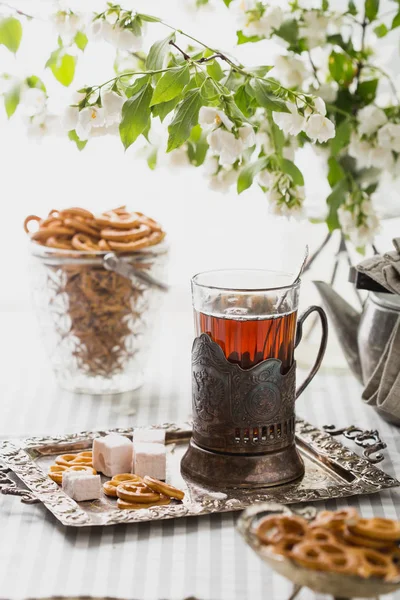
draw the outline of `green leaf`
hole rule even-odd
[[[220,95],[220,91],[216,85],[215,81],[210,77],[207,77],[204,82],[200,87],[201,87],[201,91],[202,97],[209,101],[213,101],[214,100]]]
[[[340,85],[347,86],[350,84],[353,79],[356,72],[356,68],[351,59],[347,56],[345,54],[332,51],[329,60],[329,71],[333,79],[339,83]]]
[[[233,0],[223,0],[223,1],[226,7],[227,5],[228,9],[230,5]]]
[[[46,92],[46,88],[42,80],[36,76],[34,75],[33,75],[26,78],[25,81],[28,86],[28,87],[41,89],[45,92]]]
[[[365,15],[367,19],[371,22],[375,19],[378,13],[379,9],[379,0],[365,0]]]
[[[128,87],[125,91],[126,96],[129,98],[136,94],[144,85],[150,81],[150,75],[146,75],[144,76],[136,79],[132,85]]]
[[[0,20],[0,45],[6,46],[9,50],[15,54],[19,48],[22,36],[22,26],[19,20],[13,17],[9,17]]]
[[[75,73],[76,57],[68,54],[64,54],[62,49],[58,49],[52,53],[46,64],[46,68],[50,68],[55,78],[63,85],[67,88],[72,83]]]
[[[325,11],[329,9],[329,4],[328,0],[322,0],[321,5],[321,10]]]
[[[377,36],[379,38],[385,37],[389,31],[389,30],[385,24],[383,23],[374,28],[374,32]]]
[[[208,75],[214,79],[214,80],[219,81],[224,77],[224,73],[219,63],[215,60],[208,62],[206,67]]]
[[[171,100],[180,94],[190,79],[190,72],[189,67],[186,63],[183,67],[165,72],[157,83],[153,95],[151,102],[151,106],[157,104]]]
[[[167,152],[179,147],[188,139],[193,128],[198,122],[198,116],[200,108],[202,104],[201,93],[198,88],[189,91],[183,100],[179,104],[175,113],[172,121],[168,128],[169,136],[167,148]]]
[[[358,84],[356,91],[356,95],[364,102],[362,103],[366,105],[370,103],[375,99],[377,90],[378,83],[378,79],[367,80],[362,82]]]
[[[252,79],[251,86],[254,91],[255,97],[259,105],[267,109],[272,111],[283,112],[290,112],[285,103],[277,98],[271,93],[271,89],[268,83],[258,79]]]
[[[156,168],[157,160],[157,147],[152,147],[147,157],[147,161],[148,167],[152,170],[154,170]]]
[[[284,134],[275,123],[271,118],[269,125],[270,123],[270,127],[273,140],[273,145],[275,149],[276,154],[279,156],[281,155],[285,144],[285,136]]]
[[[328,181],[332,189],[340,180],[341,180],[345,177],[345,173],[343,169],[337,160],[333,157],[329,157],[328,162]]]
[[[253,98],[247,93],[245,85],[241,85],[235,93],[234,97],[236,104],[243,114],[247,117],[253,116],[254,111],[253,107],[252,109]]]
[[[357,11],[356,4],[355,6],[354,0],[349,0],[348,5],[348,13],[354,16],[357,15]]]
[[[9,90],[4,94],[4,104],[7,116],[9,118],[14,114],[18,106],[20,99],[20,85],[15,85]]]
[[[152,113],[155,118],[157,115],[162,123],[168,114],[174,110],[180,99],[181,98],[177,97],[169,101],[152,106]]]
[[[294,185],[299,186],[304,186],[304,180],[303,176],[301,172],[295,164],[291,161],[282,157],[279,162],[281,168],[283,172],[287,174],[292,178]]]
[[[275,30],[275,34],[280,37],[286,41],[291,45],[295,45],[298,39],[299,35],[299,30],[298,23],[295,19],[291,19],[284,22],[278,30]]]
[[[153,89],[149,81],[144,85],[132,96],[125,102],[122,108],[122,119],[119,128],[121,139],[126,150],[136,140],[138,136],[144,132],[148,126],[150,119],[150,105]]]
[[[206,139],[206,136],[199,125],[196,125],[192,130],[190,136],[188,140],[188,156],[191,163],[192,164],[197,167],[203,165],[209,146]]]
[[[82,51],[84,51],[88,42],[88,39],[84,32],[78,31],[75,36],[74,39],[75,45]]]
[[[170,41],[175,40],[175,33],[171,33],[167,38],[158,41],[153,44],[150,49],[146,61],[146,70],[158,70],[163,68],[164,60],[167,53],[170,47]]]
[[[78,149],[80,151],[84,149],[87,143],[87,141],[81,141],[78,136],[75,130],[72,130],[68,132],[68,135],[69,139],[75,142]]]
[[[330,145],[332,156],[337,156],[342,149],[346,147],[349,143],[352,130],[351,124],[349,120],[344,120],[336,129],[336,133],[334,138],[330,141]]]
[[[240,30],[236,32],[237,36],[237,44],[240,45],[247,43],[252,43],[260,41],[265,38],[258,36],[247,36]]]
[[[150,15],[140,13],[136,16],[139,18],[143,21],[150,22],[161,22],[161,19],[157,17]]]
[[[273,69],[273,66],[261,65],[260,66],[250,67],[246,69],[246,72],[255,75],[262,77],[264,77],[269,71]]]
[[[237,190],[238,194],[242,193],[252,185],[254,178],[259,172],[266,168],[268,161],[269,160],[265,157],[262,158],[248,164],[240,171],[237,182]]]
[[[400,12],[398,12],[395,16],[392,22],[391,28],[392,30],[400,26]]]
[[[338,218],[337,212],[340,206],[344,203],[346,198],[346,194],[348,190],[348,181],[344,178],[337,183],[334,187],[331,193],[327,198],[327,203],[329,207],[329,212],[326,221],[329,231],[331,232],[336,229],[340,229],[340,224]]]

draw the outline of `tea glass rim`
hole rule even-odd
[[[299,288],[301,284],[301,279],[294,280],[290,285],[255,288],[244,288],[209,285],[197,282],[196,279],[203,275],[217,273],[225,273],[229,272],[233,273],[241,271],[247,272],[270,273],[295,277],[294,273],[289,273],[285,271],[266,269],[233,268],[229,268],[225,269],[214,269],[198,272],[191,279],[191,284],[206,289],[213,289],[221,291],[244,293],[271,292],[281,290],[294,290]]]

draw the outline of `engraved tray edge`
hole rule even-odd
[[[216,499],[211,496],[203,498],[201,504],[192,502],[192,509],[187,505],[176,505],[155,507],[141,511],[122,511],[116,508],[108,513],[96,514],[87,513],[73,500],[67,496],[57,484],[48,478],[46,474],[25,451],[41,447],[83,442],[113,432],[128,435],[133,433],[133,428],[120,428],[52,436],[37,436],[17,441],[0,441],[0,458],[20,479],[63,525],[77,527],[110,525],[143,522],[242,510],[251,504],[270,501],[286,504],[301,502],[307,502],[379,492],[384,489],[400,486],[400,482],[352,451],[325,432],[298,417],[296,423],[296,438],[319,455],[338,465],[357,478],[351,483],[316,489],[292,490],[286,486],[270,488],[260,493],[246,497],[244,490],[237,490],[237,495],[242,498]],[[151,427],[165,429],[167,434],[177,438],[189,432],[190,424],[179,425],[168,423]]]

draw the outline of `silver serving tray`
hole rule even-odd
[[[180,461],[187,448],[191,435],[190,423],[182,426],[166,424],[154,428],[165,429],[167,450],[167,482],[185,491],[183,503],[138,510],[119,510],[115,500],[104,496],[101,500],[77,503],[66,495],[59,486],[47,476],[48,468],[57,455],[90,449],[94,438],[105,435],[111,431],[94,431],[51,437],[35,437],[16,442],[0,441],[0,460],[5,466],[0,475],[0,492],[22,496],[22,501],[31,502],[41,501],[62,524],[75,527],[141,522],[241,510],[256,503],[272,501],[287,504],[374,493],[386,488],[400,486],[399,482],[322,431],[301,419],[297,419],[296,428],[297,444],[305,463],[305,475],[301,481],[265,489],[249,490],[239,489],[218,491],[206,489],[185,481],[180,474]],[[20,489],[5,471],[9,469],[28,489]],[[131,438],[132,428],[110,430]]]

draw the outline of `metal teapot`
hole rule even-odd
[[[350,369],[361,383],[365,385],[373,374],[383,354],[400,314],[400,296],[389,293],[383,288],[375,284],[372,289],[385,291],[370,291],[361,313],[358,312],[349,304],[327,283],[320,281],[314,281],[316,286],[323,300]],[[400,426],[400,419],[376,408],[383,418],[395,424]]]

